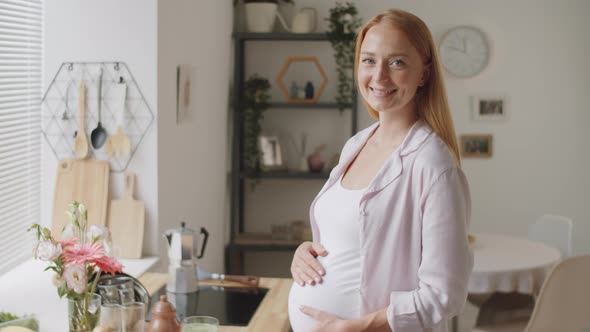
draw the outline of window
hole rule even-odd
[[[43,9],[42,0],[0,0],[0,258],[0,274],[17,265],[32,255],[33,234],[26,231],[29,225],[40,222],[40,131],[42,60],[42,15]]]

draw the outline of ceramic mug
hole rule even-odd
[[[315,8],[307,7],[303,7],[305,8],[300,9],[298,13],[294,17],[292,23],[292,32],[297,33],[309,33],[315,31],[317,24],[317,12]]]

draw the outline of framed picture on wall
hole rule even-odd
[[[507,101],[505,97],[501,96],[492,96],[488,97],[474,96],[472,99],[472,119],[476,121],[502,121],[507,119]]]
[[[192,110],[194,103],[192,99],[193,79],[192,67],[189,65],[183,64],[177,66],[176,77],[177,81],[176,82],[176,120],[177,124],[189,121],[192,115]]]
[[[464,157],[486,158],[490,158],[492,155],[493,142],[492,135],[461,135],[460,140],[461,155]]]
[[[265,170],[277,170],[284,169],[286,166],[283,160],[282,155],[281,146],[279,140],[277,136],[267,136],[261,135],[259,138],[259,147],[262,154],[260,162],[261,162],[261,167]]]

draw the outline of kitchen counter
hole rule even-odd
[[[41,261],[32,258],[8,272],[0,276],[0,311],[7,311],[20,316],[27,314],[35,314],[39,322],[41,332],[59,332],[68,331],[68,305],[66,298],[59,298],[56,288],[53,284],[53,271],[42,271],[48,266],[47,262]],[[124,266],[124,272],[135,277],[142,275],[158,261],[158,257],[149,257],[141,259],[118,259]]]
[[[220,327],[219,332],[235,332],[258,331],[288,332],[290,328],[288,317],[288,296],[292,283],[292,279],[276,278],[261,278],[259,287],[270,289],[269,290],[254,314],[247,327],[225,326]],[[139,279],[151,295],[166,285],[167,279],[167,274],[163,273],[145,273]],[[227,287],[240,287],[240,284],[225,281],[213,280],[205,280],[198,282],[202,285],[213,285]]]

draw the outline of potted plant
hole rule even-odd
[[[257,142],[261,132],[261,122],[263,118],[263,114],[269,106],[268,102],[270,98],[268,91],[270,88],[270,84],[268,80],[255,74],[246,80],[244,85],[243,106],[242,110],[244,118],[244,145],[243,158],[244,168],[250,172],[261,172],[260,161],[261,153]]]
[[[330,10],[330,16],[326,19],[329,23],[329,30],[327,33],[335,53],[334,54],[337,66],[338,82],[336,101],[340,104],[340,108],[343,109],[345,104],[353,103],[354,81],[353,77],[355,50],[355,41],[356,31],[360,26],[362,21],[358,16],[358,11],[353,3],[349,2],[345,4],[336,3],[336,6]]]

